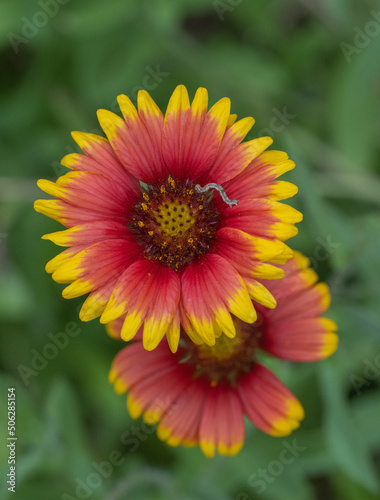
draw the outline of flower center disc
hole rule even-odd
[[[239,376],[251,370],[255,360],[255,353],[258,347],[261,334],[259,327],[244,322],[233,316],[233,320],[236,328],[236,337],[230,338],[223,334],[217,339],[214,346],[198,345],[184,338],[181,347],[183,357],[183,361],[194,365],[196,376],[205,376],[211,381],[211,385],[215,385],[222,381],[227,381],[234,386]]]
[[[177,181],[170,176],[166,182],[155,186],[150,185],[143,193],[141,202],[136,207],[129,227],[135,236],[138,243],[143,246],[146,257],[152,260],[158,260],[168,265],[173,269],[177,271],[201,255],[208,252],[218,228],[219,215],[212,205],[211,193],[200,193],[196,191],[193,183],[189,181]]]

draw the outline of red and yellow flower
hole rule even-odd
[[[256,360],[257,351],[261,350],[282,359],[307,362],[321,360],[331,355],[336,349],[338,340],[335,323],[331,320],[321,316],[329,306],[330,296],[326,283],[316,283],[318,276],[310,269],[308,260],[297,252],[282,268],[285,272],[284,278],[277,281],[269,281],[264,284],[278,301],[277,307],[271,310],[259,305],[257,323],[249,324],[236,317],[233,319],[237,333],[234,338],[221,334],[212,348],[205,344],[195,345],[186,335],[182,335],[178,351],[174,355],[163,342],[152,352],[145,352],[141,340],[141,329],[135,341],[120,351],[114,360],[110,373],[110,380],[114,385],[116,392],[121,394],[128,391],[127,406],[132,418],[142,415],[145,422],[151,424],[158,423],[157,431],[158,437],[173,446],[180,444],[188,446],[199,445],[207,456],[213,456],[216,450],[223,455],[235,455],[244,443],[244,414],[262,431],[274,436],[286,436],[299,426],[304,414],[301,404],[283,383],[268,369]],[[123,319],[119,318],[106,327],[113,337],[120,337]]]
[[[177,350],[181,325],[194,342],[203,342],[211,346],[222,331],[231,339],[237,334],[232,315],[249,324],[257,320],[253,300],[268,307],[276,307],[274,298],[258,279],[273,279],[283,276],[283,270],[271,264],[285,262],[293,253],[283,242],[298,232],[294,224],[303,218],[298,211],[278,201],[294,195],[298,188],[292,184],[274,179],[295,166],[284,152],[264,150],[273,142],[268,136],[241,143],[255,121],[249,117],[238,121],[230,112],[230,100],[224,97],[208,110],[208,91],[199,87],[191,104],[185,87],[181,85],[174,90],[164,116],[147,92],[139,91],[137,110],[127,96],[119,95],[118,100],[124,119],[106,110],[98,111],[99,122],[108,139],[88,133],[73,132],[73,137],[85,154],[66,155],[61,163],[72,170],[54,182],[39,180],[39,188],[57,199],[35,201],[36,210],[62,223],[68,229],[43,236],[58,245],[68,248],[49,262],[46,268],[56,282],[69,284],[63,291],[63,297],[71,298],[90,293],[81,308],[80,319],[87,321],[99,316],[103,324],[125,315],[121,335],[124,340],[131,340],[143,324],[143,344],[146,350],[153,350],[166,334],[172,352]],[[229,199],[238,200],[237,206],[224,202]]]

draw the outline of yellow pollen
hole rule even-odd
[[[205,344],[195,345],[189,340],[184,340],[185,346],[184,359],[195,366],[198,373],[207,376],[213,388],[222,381],[227,381],[234,384],[239,376],[250,370],[256,361],[256,350],[260,344],[261,331],[253,325],[248,324],[233,316],[232,319],[234,327],[236,331],[236,335],[232,338],[225,333],[220,332],[220,336],[216,337],[214,346],[209,346]],[[220,327],[223,332],[225,324],[228,329],[228,335],[234,334],[231,323],[228,327],[224,320]]]
[[[175,186],[175,182],[173,178],[171,177],[169,177],[168,180],[168,182],[171,186],[173,189]]]
[[[144,227],[145,224],[141,221],[139,221],[138,224],[140,227]]]
[[[164,193],[162,194],[166,193],[166,191],[165,186],[162,185],[160,188],[161,193]]]
[[[201,205],[198,207],[200,211],[201,210],[203,209],[203,205]]]
[[[144,200],[148,202],[149,200],[149,196],[145,193],[143,193],[143,196]]]
[[[190,238],[186,241],[188,241],[188,243],[192,244],[194,240],[191,238]]]
[[[238,335],[233,338],[229,338],[223,334],[218,338],[216,340],[215,345],[211,347],[204,344],[197,347],[200,358],[216,358],[220,360],[227,359],[231,357],[235,354],[236,350],[242,343],[242,339]]]
[[[191,208],[186,204],[174,199],[170,201],[160,204],[157,208],[152,210],[155,217],[155,220],[159,230],[165,236],[176,239],[185,239],[188,232],[196,222],[197,213],[197,209]]]
[[[149,236],[153,236],[154,232],[152,231],[148,231]]]
[[[145,203],[141,203],[141,206],[144,211],[147,211],[148,209],[147,205]]]

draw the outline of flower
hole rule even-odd
[[[336,350],[338,340],[335,323],[331,320],[321,316],[329,306],[330,296],[326,283],[315,284],[318,278],[305,257],[298,253],[284,265],[285,275],[283,279],[266,283],[278,302],[277,308],[271,310],[258,305],[258,321],[252,325],[234,317],[237,334],[233,339],[221,334],[213,348],[204,344],[196,345],[183,335],[177,353],[172,354],[166,345],[162,344],[153,352],[144,351],[140,337],[119,352],[113,362],[109,377],[118,394],[128,391],[127,407],[132,417],[136,418],[142,415],[145,422],[151,424],[158,423],[157,432],[159,438],[173,446],[180,444],[191,446],[199,444],[203,452],[211,458],[217,450],[220,455],[235,455],[241,448],[244,441],[244,414],[258,428],[272,436],[286,436],[299,426],[304,414],[301,404],[285,385],[267,368],[257,361],[257,351],[263,351],[281,359],[308,362],[324,359]],[[108,325],[108,332],[114,337],[120,337],[122,318]]]
[[[198,89],[190,107],[187,89],[181,85],[174,90],[164,116],[146,91],[138,92],[138,111],[126,95],[120,95],[118,100],[124,119],[109,111],[98,110],[98,119],[108,139],[89,133],[73,132],[73,137],[85,154],[68,154],[61,163],[72,170],[54,182],[43,180],[38,181],[39,188],[58,199],[36,200],[34,209],[64,224],[69,229],[42,236],[58,245],[70,247],[48,262],[46,269],[58,283],[70,283],[62,292],[66,299],[90,293],[82,306],[80,317],[84,322],[100,316],[100,322],[107,323],[126,313],[121,335],[124,340],[131,340],[144,324],[143,343],[147,350],[153,350],[165,335],[173,352],[178,348],[181,324],[194,341],[213,345],[221,329],[232,339],[236,333],[231,314],[249,323],[255,321],[256,313],[251,300],[275,308],[274,298],[256,279],[282,277],[282,270],[268,262],[285,262],[293,252],[282,242],[297,233],[294,223],[303,219],[298,211],[277,201],[294,195],[298,188],[291,183],[274,180],[295,165],[284,152],[264,151],[272,142],[272,138],[264,137],[241,143],[255,121],[249,117],[236,122],[236,115],[230,115],[230,100],[224,97],[208,110],[208,93],[203,87]]]

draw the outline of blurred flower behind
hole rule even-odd
[[[274,436],[286,436],[299,426],[304,416],[303,408],[298,400],[275,375],[257,360],[257,352],[263,351],[281,359],[306,362],[321,360],[329,356],[336,350],[338,338],[335,332],[337,327],[333,321],[321,316],[329,306],[330,298],[328,287],[323,283],[316,284],[318,277],[309,266],[309,261],[298,252],[283,267],[286,275],[281,279],[264,283],[276,299],[278,304],[274,310],[258,305],[258,321],[250,325],[235,317],[234,321],[237,333],[233,339],[222,334],[211,348],[205,344],[195,345],[183,334],[177,354],[172,354],[166,345],[162,344],[152,353],[146,353],[141,342],[141,331],[135,342],[121,350],[115,358],[110,374],[110,381],[114,383],[117,394],[129,391],[127,403],[128,410],[134,419],[142,415],[145,422],[150,424],[159,423],[157,430],[158,437],[172,446],[180,444],[191,446],[199,444],[203,452],[210,457],[217,451],[223,455],[235,455],[242,447],[244,440],[244,414],[261,430]],[[111,336],[120,337],[123,319],[119,319],[107,326]]]

